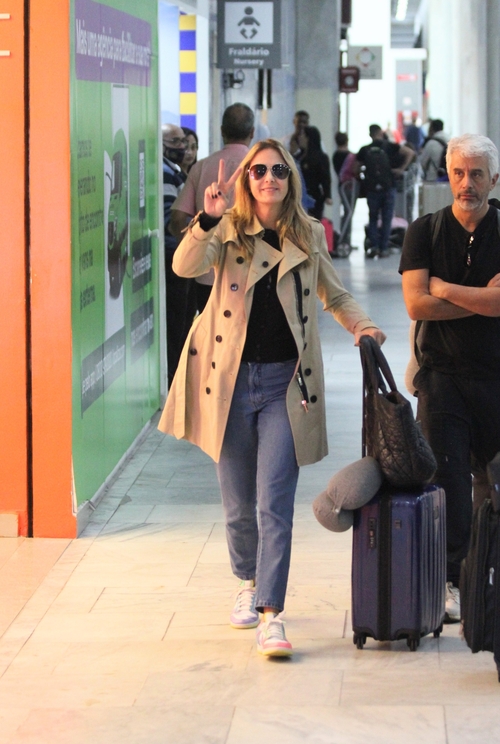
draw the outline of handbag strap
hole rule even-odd
[[[392,373],[386,358],[380,347],[372,337],[367,335],[362,335],[359,341],[361,360],[364,376],[364,389],[371,394],[381,390],[384,395],[387,391],[386,381],[391,391],[397,392],[397,387]]]
[[[380,389],[384,395],[387,393],[387,387],[384,380],[384,376],[393,392],[397,390],[393,376],[386,359],[380,348],[374,339],[370,336],[366,335],[361,335],[359,342],[360,354],[363,373],[362,423],[362,448],[361,453],[363,457],[371,453],[367,451],[367,395],[374,394]]]

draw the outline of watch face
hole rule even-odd
[[[127,248],[128,222],[128,173],[127,146],[124,131],[120,129],[115,133],[112,163],[112,179],[111,192],[108,215],[108,266],[111,296],[115,299],[119,296],[124,276],[128,257]]]

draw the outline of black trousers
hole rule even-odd
[[[467,555],[473,510],[472,477],[474,478],[474,506],[478,506],[488,493],[486,466],[500,449],[500,380],[481,380],[443,374],[424,367],[415,376],[414,384],[418,391],[418,405],[417,416],[437,460],[438,467],[434,481],[445,489],[446,497],[447,549],[447,580],[458,586],[461,560]]]
[[[165,251],[166,288],[166,314],[167,348],[168,385],[169,389],[178,365],[181,353],[196,312],[196,300],[194,280],[180,277],[176,275],[172,268],[173,252]]]

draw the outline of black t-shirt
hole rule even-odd
[[[246,340],[242,356],[242,361],[247,362],[275,363],[298,358],[297,347],[281,304],[277,295],[276,289],[279,263],[255,284],[251,311],[248,324]],[[276,250],[280,250],[279,236],[275,231],[266,229],[263,238],[269,244]]]
[[[432,245],[432,227],[430,214],[415,220],[406,232],[399,269],[400,273],[417,269],[429,269],[429,276],[436,276],[447,282],[468,286],[485,287],[491,278],[500,272],[500,240],[498,225],[497,209],[491,206],[488,212],[472,234],[465,230],[455,217],[450,206],[443,209],[443,220],[434,245]],[[444,373],[480,379],[500,379],[500,318],[476,315],[460,319],[424,322],[418,337],[423,365]]]
[[[388,157],[391,169],[396,169],[400,167],[404,159],[404,158],[400,151],[401,149],[399,144],[383,139],[379,140],[375,140],[369,145],[363,146],[356,155],[356,159],[364,165],[366,162],[366,154],[369,149],[373,147],[379,147],[385,151]],[[394,174],[392,178],[394,185]]]

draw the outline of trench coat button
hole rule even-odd
[[[193,348],[192,347],[189,351],[190,355],[195,356],[193,355],[197,355],[197,349]]]
[[[215,339],[217,341],[215,342],[221,343],[222,341],[222,336],[218,335],[217,335]]]
[[[242,256],[238,256],[240,257],[237,257],[236,261],[238,264],[242,264],[244,262],[244,258]]]
[[[208,386],[206,389],[206,393],[209,394],[211,393],[211,390]]]
[[[269,262],[268,261],[264,261],[262,264],[263,267],[267,268],[269,266]]]
[[[212,362],[211,365],[214,370],[216,367],[216,363],[214,362]]]
[[[308,322],[308,316],[304,316],[303,318],[303,322],[304,324]]]
[[[231,311],[227,310],[225,310],[223,314],[225,318],[226,317],[227,318],[231,317],[232,314]]]
[[[310,399],[310,402],[313,403],[317,402],[317,397],[316,395],[312,395]]]
[[[307,287],[304,291],[304,295],[307,296],[310,294],[310,291]]]
[[[306,368],[308,369],[305,369],[304,373],[306,376],[310,376],[312,372],[310,368]]]
[[[233,285],[232,283],[230,287],[231,291],[237,291],[239,287],[239,285],[235,283]]]

